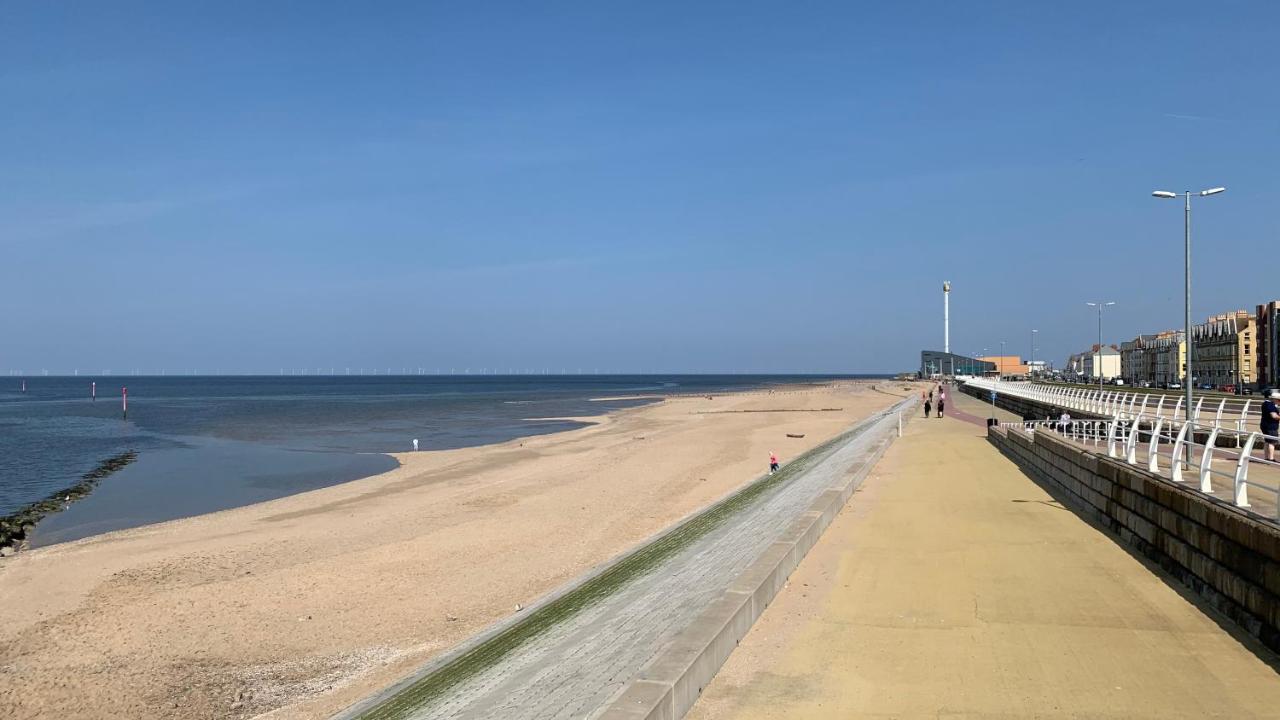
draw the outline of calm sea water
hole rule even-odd
[[[208,377],[27,378],[25,394],[17,378],[0,378],[0,516],[70,485],[104,459],[131,449],[138,453],[137,461],[103,481],[91,496],[40,522],[32,542],[37,545],[59,542],[107,531],[244,505],[371,475],[393,468],[397,463],[382,453],[411,450],[414,437],[424,450],[471,446],[575,428],[579,423],[544,418],[594,415],[645,401],[590,401],[601,396],[663,392],[709,393],[774,384],[828,381],[828,376],[594,376]],[[129,419],[121,419],[120,387],[129,389]],[[90,382],[97,382],[98,400],[90,401]]]

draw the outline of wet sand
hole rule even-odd
[[[0,560],[0,718],[131,718],[324,717],[393,682],[458,642],[762,473],[771,449],[785,461],[898,398],[873,390],[870,383],[842,382],[833,385],[699,397],[679,397],[594,419],[591,427],[484,447],[397,455],[403,466],[378,476],[250,506],[51,546]],[[801,412],[707,412],[782,409]]]

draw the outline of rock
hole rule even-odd
[[[516,604],[515,609],[516,612],[520,612],[524,609],[523,605],[519,604]]]
[[[14,555],[16,551],[13,546],[5,545],[7,546],[0,547],[0,557],[8,557]]]
[[[446,616],[445,618],[447,622],[454,622],[458,620],[457,616],[447,615]]]
[[[244,705],[242,701],[237,701],[230,704],[230,709],[235,710],[241,709]]]

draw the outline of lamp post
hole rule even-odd
[[[1191,203],[1192,191],[1184,191],[1185,198],[1184,215],[1184,325],[1186,353],[1185,367],[1183,373],[1187,418],[1191,419],[1191,413],[1193,406],[1192,352],[1194,344],[1192,336],[1191,313]],[[1156,190],[1151,194],[1155,197],[1165,199],[1173,199],[1177,197],[1175,192]],[[1198,194],[1202,197],[1218,194],[1226,190],[1223,186],[1200,191]]]
[[[1098,377],[1099,390],[1102,391],[1103,387],[1103,380],[1101,368],[1103,348],[1102,343],[1102,312],[1104,307],[1115,305],[1115,301],[1105,302],[1100,301],[1096,303],[1092,302],[1085,303],[1092,307],[1096,307],[1098,314],[1098,348],[1096,356],[1097,360],[1095,364],[1094,371]]]

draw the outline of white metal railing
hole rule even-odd
[[[977,379],[965,383],[980,389],[1034,401],[1057,408],[1107,416],[1103,419],[1076,419],[1048,418],[1044,420],[1001,423],[1001,427],[1016,428],[1030,433],[1050,431],[1078,444],[1092,447],[1108,455],[1180,483],[1192,483],[1202,493],[1213,495],[1216,483],[1230,483],[1230,501],[1240,508],[1250,508],[1248,489],[1258,489],[1274,495],[1276,506],[1271,516],[1280,520],[1280,463],[1253,454],[1268,443],[1280,445],[1280,438],[1248,429],[1260,419],[1250,400],[1229,405],[1224,399],[1212,399],[1207,407],[1203,397],[1195,404],[1188,422],[1181,398],[1173,402],[1171,396],[1149,393],[1085,389]]]
[[[993,390],[1061,408],[1107,417],[1119,416],[1124,419],[1129,419],[1139,414],[1167,416],[1172,422],[1181,422],[1188,419],[1183,395],[1121,388],[1085,388],[1041,383],[1002,381],[983,378],[971,378],[963,384],[987,391]],[[1260,402],[1250,398],[1235,398],[1201,396],[1197,397],[1191,413],[1191,421],[1203,422],[1211,415],[1215,424],[1241,432],[1256,424],[1260,418]]]

